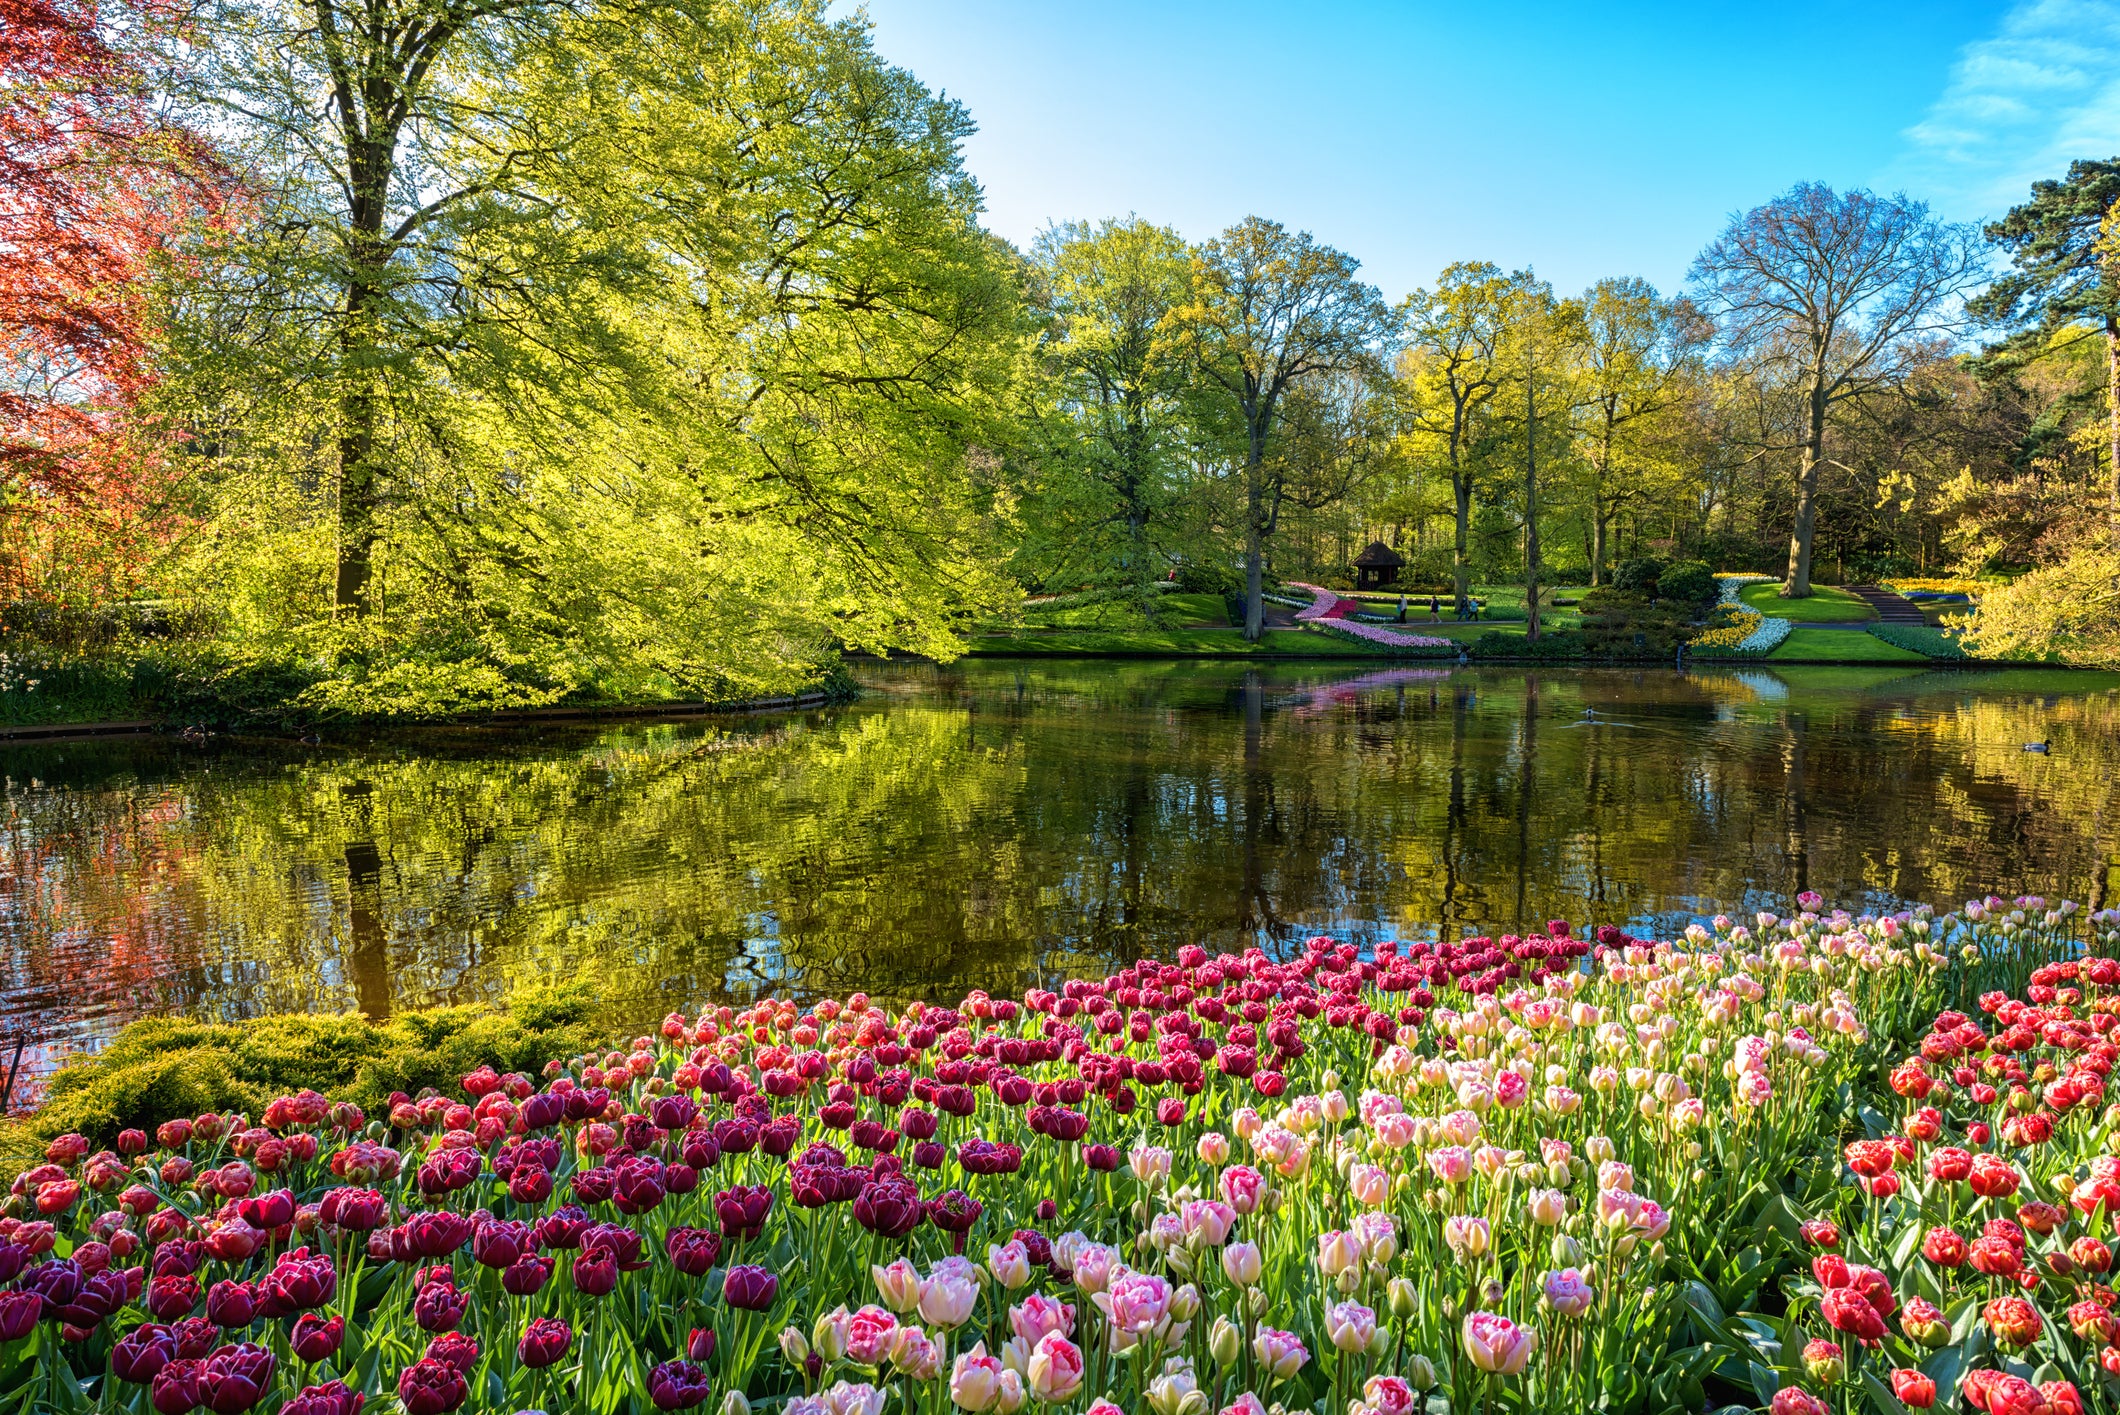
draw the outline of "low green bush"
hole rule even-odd
[[[1893,646],[1921,653],[1932,658],[1946,660],[1965,660],[1970,658],[1959,639],[1938,628],[1905,624],[1872,623],[1868,627],[1869,634]]]
[[[1656,595],[1658,599],[1697,605],[1705,604],[1717,598],[1719,587],[1711,569],[1704,561],[1688,560],[1673,564],[1662,572],[1657,581]]]
[[[52,1137],[72,1131],[107,1146],[123,1128],[151,1129],[164,1120],[214,1110],[258,1114],[271,1098],[307,1087],[375,1110],[393,1091],[453,1088],[461,1076],[487,1063],[499,1071],[533,1071],[550,1059],[602,1048],[611,1031],[592,988],[578,985],[525,989],[500,1008],[466,1005],[405,1012],[379,1023],[360,1014],[283,1014],[224,1024],[171,1016],[146,1018],[123,1029],[104,1050],[63,1067],[49,1079],[44,1106],[31,1116],[0,1127],[0,1165],[40,1151]]]

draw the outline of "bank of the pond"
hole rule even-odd
[[[288,1013],[219,1024],[180,1016],[151,1016],[124,1027],[103,1050],[74,1060],[50,1076],[35,1112],[0,1124],[0,1170],[30,1164],[51,1138],[71,1131],[109,1145],[124,1128],[151,1130],[163,1119],[212,1111],[259,1115],[274,1096],[307,1088],[377,1111],[393,1092],[452,1087],[456,1078],[485,1064],[504,1070],[534,1071],[552,1057],[581,1053],[606,1041],[612,1028],[591,987],[577,985],[526,989],[498,1007],[468,1005],[412,1010],[379,1022],[357,1013]]]

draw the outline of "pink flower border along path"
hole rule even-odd
[[[1328,589],[1302,582],[1290,582],[1292,587],[1309,592],[1313,597],[1311,605],[1294,616],[1298,623],[1338,632],[1389,647],[1416,649],[1450,649],[1457,646],[1448,638],[1401,633],[1357,621],[1351,617],[1363,607],[1359,601],[1341,598]]]

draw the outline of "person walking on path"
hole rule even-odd
[[[1439,597],[1431,595],[1429,606],[1430,618],[1430,623],[1439,623]]]
[[[1398,597],[1397,610],[1397,622],[1405,624],[1407,615],[1407,598],[1403,593]]]

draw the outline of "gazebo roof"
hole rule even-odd
[[[1367,568],[1402,568],[1407,562],[1401,556],[1380,541],[1373,541],[1354,560],[1354,565]]]

